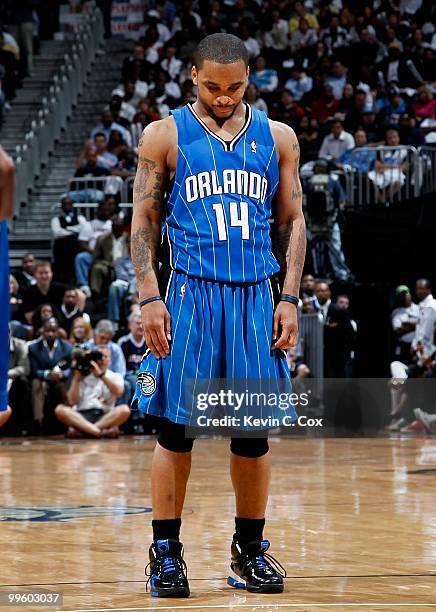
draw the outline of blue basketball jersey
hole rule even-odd
[[[9,311],[9,280],[8,257],[8,244],[7,225],[6,221],[0,221],[0,310],[1,314],[0,321],[0,411],[6,410],[8,403],[7,383],[8,379],[9,355],[9,337],[8,333]]]
[[[178,156],[173,188],[167,203],[167,217],[163,227],[163,241],[168,247],[171,267],[188,275],[210,280],[233,282],[259,282],[268,278],[279,270],[279,265],[273,254],[270,233],[270,223],[272,203],[279,180],[278,160],[275,145],[266,114],[246,105],[246,120],[240,132],[228,143],[211,131],[195,112],[190,104],[172,112],[178,130]]]

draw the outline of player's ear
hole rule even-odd
[[[198,75],[197,70],[195,65],[193,65],[191,69],[191,75],[193,83],[193,84],[197,86],[198,84]]]

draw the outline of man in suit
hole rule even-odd
[[[56,319],[52,318],[44,322],[42,330],[42,338],[29,344],[29,354],[32,382],[33,404],[33,410],[36,427],[41,427],[44,416],[48,420],[57,421],[52,413],[56,405],[62,402],[64,394],[64,384],[69,376],[69,363],[71,358],[72,346],[66,341],[58,338],[59,325]]]
[[[125,245],[123,234],[124,225],[123,221],[115,217],[112,222],[112,228],[111,232],[101,235],[97,240],[94,252],[93,266],[91,270],[90,281],[91,291],[97,296],[101,296],[103,291],[108,288],[110,281],[113,280],[114,268],[114,261],[124,255]]]
[[[19,435],[28,430],[32,419],[31,410],[31,400],[29,380],[30,367],[28,355],[28,346],[26,342],[10,335],[9,348],[8,389],[8,398],[9,404],[12,410],[12,416],[7,426],[6,431],[13,435]]]

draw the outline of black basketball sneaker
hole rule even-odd
[[[150,547],[149,552],[150,562],[145,569],[146,576],[149,576],[146,586],[150,585],[150,594],[155,597],[189,597],[190,591],[187,576],[187,567],[183,557],[183,545],[179,541],[168,539],[154,541]],[[146,572],[150,567],[150,573]]]
[[[253,541],[242,547],[236,540],[233,540],[231,548],[231,558],[230,572],[227,583],[234,588],[245,589],[250,592],[265,593],[279,593],[283,592],[284,586],[283,578],[286,577],[286,571],[276,559],[270,555],[266,553],[270,545],[269,540]]]

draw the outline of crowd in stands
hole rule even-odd
[[[133,267],[129,256],[130,211],[121,205],[130,199],[131,180],[136,171],[137,142],[145,126],[170,114],[170,110],[195,100],[195,89],[191,80],[192,55],[200,38],[215,32],[232,32],[243,40],[249,53],[251,72],[245,101],[295,129],[301,146],[301,173],[309,211],[309,257],[314,275],[305,275],[301,288],[302,312],[316,314],[324,326],[325,376],[352,377],[357,325],[350,313],[350,298],[340,291],[332,298],[331,281],[353,280],[342,251],[338,215],[347,202],[340,174],[354,167],[369,177],[377,188],[377,199],[384,203],[403,187],[408,164],[399,146],[430,143],[436,140],[436,53],[435,5],[421,1],[385,0],[360,4],[350,0],[318,1],[308,0],[197,2],[149,2],[140,35],[120,68],[120,82],[101,111],[100,123],[91,127],[57,214],[51,220],[53,239],[53,263],[36,261],[31,253],[24,255],[21,268],[11,276],[11,342],[10,399],[13,414],[8,425],[14,433],[66,432],[70,435],[116,436],[121,425],[125,431],[140,433],[151,427],[129,410],[137,368],[145,350]],[[288,356],[293,377],[303,378],[311,374],[299,347]],[[327,242],[330,261],[330,277],[317,260],[319,239]],[[84,356],[76,351],[93,351],[90,369],[85,372],[76,366]],[[95,207],[90,216],[82,214],[73,204],[91,202]],[[397,150],[380,157],[376,147],[387,143]],[[84,389],[97,389],[91,406],[85,399]],[[326,196],[320,203],[319,192]]]

